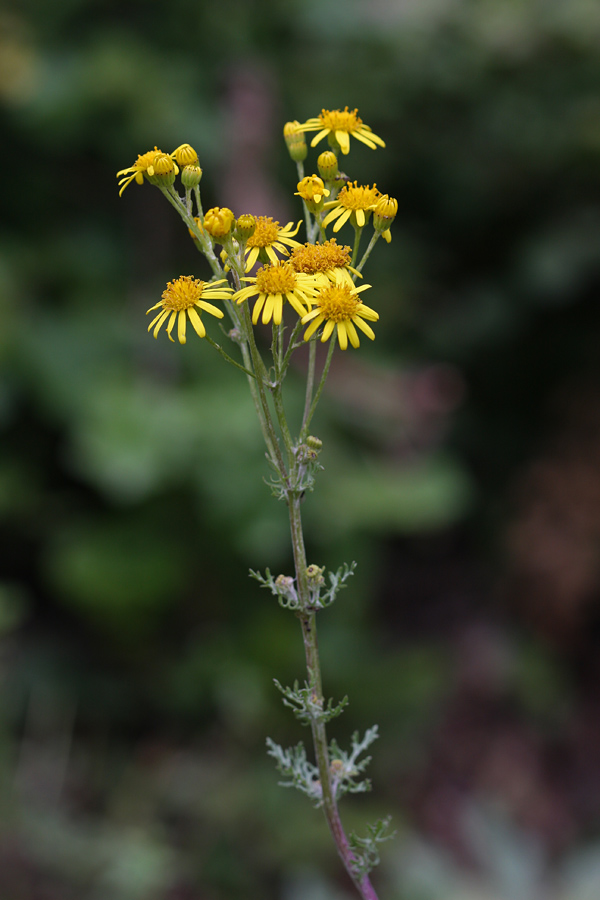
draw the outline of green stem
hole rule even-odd
[[[219,352],[222,357],[229,363],[246,374],[246,375],[255,380],[255,374],[251,371],[238,363],[225,352],[222,347],[212,340],[208,334],[206,334],[205,338],[210,345]]]
[[[365,252],[359,264],[355,267],[358,272],[361,272],[371,252],[377,241],[381,235],[381,232],[375,231]]]
[[[312,403],[303,423],[300,440],[305,440],[308,434],[309,426],[317,406],[327,378],[336,343],[336,339],[333,334],[330,339],[330,343],[326,360],[318,387]]]
[[[244,302],[242,306],[248,344],[252,361],[252,367],[256,375],[256,379],[252,382],[257,388],[265,431],[269,438],[267,442],[272,460],[283,482],[287,480],[287,472],[275,430],[265,390],[265,382],[268,378],[264,363],[255,342],[248,304]]]
[[[358,254],[358,251],[363,229],[359,227],[355,227],[355,237],[352,256],[351,262],[351,266],[354,266],[355,261]]]
[[[316,358],[316,340],[309,341],[309,356],[307,376],[304,413],[303,418],[301,431],[303,432],[307,426],[311,406],[314,387],[314,382]]]
[[[214,252],[213,246],[208,238],[204,233],[200,231],[192,215],[188,211],[176,191],[172,188],[166,188],[161,186],[160,190],[179,214],[185,223],[197,237],[199,251],[205,256],[212,270],[214,275],[223,276],[223,270]]]
[[[324,700],[315,615],[314,611],[309,611],[310,603],[310,594],[307,575],[307,564],[300,508],[301,497],[296,493],[290,491],[288,495],[288,503],[291,537],[293,549],[298,595],[302,605],[302,610],[298,615],[301,624],[309,685],[315,696],[315,705],[322,708],[324,704]],[[367,875],[361,876],[355,870],[356,861],[351,849],[341,821],[331,777],[326,726],[321,718],[314,718],[311,722],[311,729],[322,794],[322,806],[328,826],[343,864],[363,900],[377,900],[377,896]]]

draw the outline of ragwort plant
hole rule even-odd
[[[398,202],[373,186],[352,182],[339,168],[339,155],[348,156],[351,137],[374,149],[386,145],[356,113],[347,109],[326,111],[304,123],[287,122],[283,136],[298,173],[297,196],[301,197],[307,242],[297,240],[301,223],[283,225],[269,217],[234,213],[225,207],[203,210],[200,189],[202,173],[196,151],[187,143],[166,154],[157,148],[140,155],[133,165],[118,172],[120,196],[129,184],[147,181],[158,188],[179,215],[214,274],[209,282],[185,274],[168,283],[159,301],[147,313],[155,313],[148,327],[156,339],[164,326],[169,340],[186,343],[188,327],[246,376],[266,446],[272,494],[288,506],[295,575],[250,574],[277,598],[280,605],[296,614],[301,626],[306,662],[306,679],[287,688],[274,680],[286,706],[311,730],[315,762],[309,761],[303,744],[285,750],[268,737],[267,748],[283,778],[281,785],[296,787],[322,809],[342,861],[362,899],[377,900],[368,872],[378,863],[378,844],[387,838],[387,819],[368,826],[366,838],[344,833],[337,802],[344,794],[368,791],[369,781],[361,778],[370,758],[363,755],[377,737],[377,725],[367,730],[363,738],[354,733],[349,752],[327,737],[327,724],[344,710],[347,698],[338,703],[324,699],[316,627],[316,613],[332,604],[354,570],[355,563],[326,574],[324,568],[307,562],[300,504],[306,491],[312,491],[320,465],[321,441],[311,433],[311,424],[328,375],[335,348],[359,348],[361,334],[374,340],[372,326],[380,316],[363,298],[372,285],[362,282],[362,270],[380,236],[390,243],[390,227],[397,212]],[[289,424],[283,403],[283,385],[293,354],[307,342],[309,348],[302,422]],[[225,331],[235,358],[207,334],[202,314],[222,319],[228,315],[231,328]],[[329,148],[318,156],[318,174],[305,175],[306,133],[314,131],[311,148],[327,137]],[[260,323],[272,326],[271,348],[266,360],[257,343],[254,328]],[[346,224],[355,232],[352,249],[326,236],[330,225],[335,236]],[[317,374],[316,341],[330,342],[322,370]],[[359,249],[365,230],[371,239],[359,259]]]

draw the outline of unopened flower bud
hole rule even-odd
[[[256,230],[257,224],[256,218],[250,214],[242,214],[237,220],[235,230],[236,238],[242,243],[246,243]]]
[[[283,131],[284,137],[290,157],[296,162],[301,162],[305,160],[307,155],[307,147],[304,134],[298,121],[292,121],[285,123]]]
[[[181,182],[186,189],[191,189],[197,187],[200,182],[203,173],[201,168],[197,165],[190,164],[185,166],[182,170],[181,175]]]
[[[275,584],[280,588],[284,590],[290,590],[290,588],[293,588],[294,581],[293,577],[280,574],[275,580]]]
[[[195,150],[189,144],[185,143],[177,148],[171,155],[181,167],[190,166],[198,166],[198,156]]]
[[[381,196],[378,201],[374,210],[373,217],[373,225],[375,230],[383,235],[388,242],[391,237],[391,233],[388,239],[385,234],[389,229],[396,216],[398,209],[398,200],[389,197],[387,194]]]
[[[331,773],[335,775],[339,775],[344,769],[344,762],[340,759],[335,759],[331,761],[330,768]]]
[[[235,217],[232,211],[227,208],[214,207],[207,212],[204,219],[204,228],[213,238],[219,242],[230,233]]]
[[[329,181],[334,180],[338,173],[338,160],[336,155],[331,151],[324,151],[318,157],[317,162],[319,173],[322,179]]]
[[[179,171],[178,167],[170,155],[166,154],[157,154],[152,163],[153,174],[149,176],[149,168],[147,174],[151,183],[157,186],[169,186],[173,184]]]
[[[310,448],[316,451],[320,451],[322,447],[322,442],[317,436],[309,435],[306,439],[306,445]]]
[[[324,579],[322,574],[326,567],[319,567],[316,565],[312,564],[307,567],[306,572],[307,578],[311,587],[315,587],[324,583]]]

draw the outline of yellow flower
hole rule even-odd
[[[336,330],[340,348],[345,351],[349,341],[354,348],[359,347],[359,337],[356,329],[357,327],[371,339],[375,338],[374,332],[364,320],[375,321],[379,319],[378,313],[362,303],[358,294],[372,286],[367,284],[356,287],[347,272],[339,270],[335,282],[320,289],[318,296],[310,301],[317,306],[301,318],[303,324],[311,322],[304,335],[304,341],[309,340],[318,328],[324,323],[321,341],[326,342]]]
[[[313,277],[304,273],[299,273],[287,262],[277,262],[272,265],[266,265],[258,270],[257,275],[244,278],[245,281],[253,283],[234,294],[234,299],[239,304],[255,295],[259,296],[253,308],[252,323],[256,325],[262,309],[262,323],[267,324],[272,318],[275,325],[279,325],[282,321],[283,299],[287,299],[299,316],[304,316],[317,289],[317,285]]]
[[[274,221],[271,217],[259,216],[257,220],[257,226],[254,232],[247,242],[246,247],[247,262],[246,267],[246,273],[252,269],[260,254],[264,262],[264,254],[273,265],[279,261],[276,252],[287,254],[288,252],[285,245],[292,247],[300,246],[299,242],[292,239],[297,233],[301,225],[300,221],[294,230],[292,221],[282,228],[278,221]]]
[[[298,191],[294,194],[300,197],[306,201],[314,201],[314,204],[318,205],[324,196],[329,196],[331,192],[326,188],[322,179],[315,175],[304,177],[297,185]]]
[[[324,228],[333,221],[337,219],[333,229],[336,233],[350,219],[353,227],[363,227],[369,214],[376,206],[381,195],[375,184],[372,186],[358,186],[356,180],[354,184],[349,183],[341,190],[336,199],[325,204],[325,208],[331,210],[323,220]]]
[[[347,105],[344,110],[327,110],[323,109],[318,117],[311,118],[300,126],[305,131],[318,131],[311,143],[312,148],[327,135],[330,143],[334,148],[336,142],[345,156],[350,152],[350,135],[375,150],[377,145],[385,148],[385,142],[371,131],[370,127],[364,124],[357,114],[357,108],[350,112]]]
[[[220,239],[227,236],[230,232],[232,227],[235,222],[235,217],[232,211],[227,208],[214,207],[207,211],[204,220],[204,228],[214,239],[220,242]]]
[[[141,185],[143,182],[145,173],[150,176],[155,175],[153,163],[157,157],[163,157],[165,154],[155,146],[154,150],[138,155],[137,161],[131,166],[118,172],[116,177],[123,176],[118,184],[120,188],[119,195],[120,197],[127,186],[134,180]]]
[[[232,292],[231,288],[221,286],[225,279],[207,283],[189,276],[181,276],[173,282],[169,282],[160,302],[151,307],[146,314],[160,307],[161,310],[148,327],[149,332],[154,326],[154,337],[157,338],[160,328],[168,319],[167,332],[169,339],[173,341],[171,335],[176,319],[178,327],[178,339],[181,344],[186,344],[186,326],[188,317],[199,338],[205,337],[206,331],[197,309],[203,310],[219,318],[224,316],[223,311],[206,300],[221,299],[230,299]]]

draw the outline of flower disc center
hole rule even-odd
[[[293,292],[296,286],[296,275],[292,267],[287,263],[275,266],[265,266],[258,270],[256,277],[256,285],[260,293],[271,294],[275,294],[279,293],[284,294]]]
[[[357,114],[357,110],[351,111],[346,107],[344,111],[340,110],[322,110],[319,118],[323,121],[323,126],[334,131],[338,130],[345,131],[350,133],[358,129],[362,124],[362,120]]]
[[[257,218],[257,224],[255,232],[247,241],[247,248],[255,247],[264,248],[271,245],[277,240],[279,232],[279,222],[274,220],[270,217],[261,216]]]
[[[332,285],[322,290],[319,295],[318,300],[318,305],[324,318],[337,322],[348,320],[353,318],[359,310],[362,302],[349,285]]]
[[[189,309],[195,305],[202,295],[204,287],[204,282],[189,276],[182,276],[175,281],[168,283],[167,287],[162,295],[162,304],[164,308],[176,311]]]

